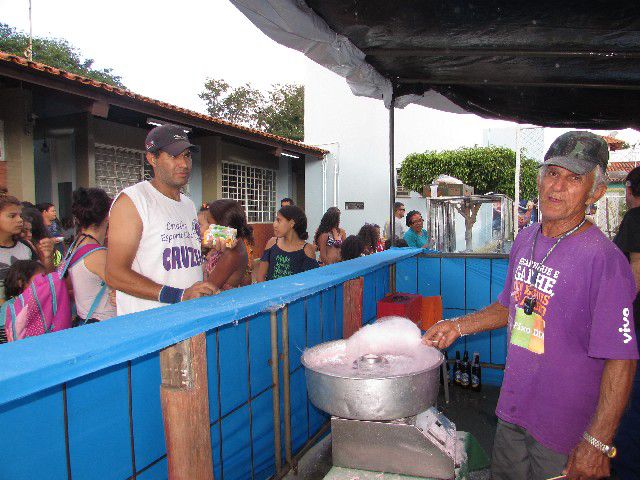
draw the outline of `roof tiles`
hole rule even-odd
[[[109,84],[95,80],[41,63],[31,61],[16,55],[0,52],[0,61],[19,65],[27,69],[38,71],[94,88],[125,97],[133,98],[138,101],[155,105],[175,112],[179,112],[193,118],[204,120],[215,124],[251,134],[287,145],[295,146],[316,154],[325,155],[328,151],[283,137],[229,122],[225,120],[213,117],[144,96],[123,88],[115,87]]]

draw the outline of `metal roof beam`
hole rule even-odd
[[[555,50],[529,50],[507,49],[463,48],[377,48],[366,48],[362,50],[367,56],[378,57],[428,57],[451,56],[479,56],[483,57],[487,56],[510,57],[553,58],[586,58],[590,59],[597,58],[622,59],[640,59],[640,51],[621,51],[603,50],[599,51],[587,50],[569,50],[565,51]]]
[[[484,79],[447,79],[425,78],[396,78],[392,80],[399,84],[424,84],[425,86],[434,85],[452,85],[475,86],[518,87],[572,88],[585,89],[631,90],[633,91],[640,90],[640,85],[597,83],[581,83],[538,81],[520,82],[515,82]]]

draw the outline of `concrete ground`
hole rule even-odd
[[[438,404],[438,408],[451,420],[456,424],[457,430],[466,431],[474,435],[489,456],[491,455],[493,440],[497,423],[497,419],[494,414],[500,388],[483,386],[482,392],[474,392],[450,386],[450,404],[445,404],[443,391],[441,387]],[[284,478],[291,480],[322,480],[331,468],[331,436],[327,435],[309,450],[299,461],[297,474],[291,471]],[[489,479],[488,471],[474,472],[470,479],[475,480]]]

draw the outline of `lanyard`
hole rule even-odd
[[[579,224],[570,230],[561,235],[551,247],[547,252],[543,258],[539,263],[541,267],[547,259],[560,242],[565,238],[570,235],[574,233],[582,227],[586,221],[585,217]],[[533,262],[534,253],[537,242],[538,236],[542,229],[542,224],[541,224],[535,235],[530,257],[531,262]]]
[[[586,217],[578,225],[560,236],[547,252],[539,263],[539,266],[543,266],[544,263],[557,246],[563,239],[579,230],[586,222]],[[526,296],[523,302],[523,310],[526,315],[531,315],[533,312],[537,304],[537,300],[533,297]],[[541,224],[535,235],[530,256],[531,263],[533,264],[534,253],[539,233],[542,229],[542,224]],[[536,280],[539,273],[538,267],[534,269],[536,272]]]

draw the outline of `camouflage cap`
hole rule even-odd
[[[579,175],[583,175],[592,171],[599,165],[606,171],[609,158],[608,146],[603,137],[587,131],[571,131],[560,136],[552,143],[544,157],[544,165],[552,165],[559,166]]]

